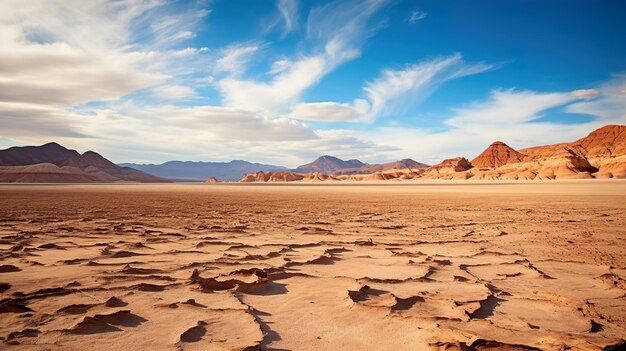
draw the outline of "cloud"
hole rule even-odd
[[[410,15],[408,20],[409,24],[413,25],[414,24],[423,19],[427,17],[427,13],[419,10],[413,10]]]
[[[314,131],[301,122],[280,118],[268,118],[257,112],[232,108],[200,106],[186,108],[166,105],[157,105],[149,107],[141,107],[125,115],[116,110],[95,110],[93,116],[81,116],[80,132],[94,136],[90,139],[77,139],[70,136],[59,136],[54,139],[67,146],[83,150],[96,149],[114,161],[161,162],[174,159],[193,160],[219,160],[242,159],[290,166],[294,167],[317,157],[322,154],[330,153],[347,158],[361,157],[364,153],[371,157],[382,157],[393,149],[362,138],[350,130]],[[47,142],[50,138],[33,136],[29,139],[36,143]]]
[[[292,110],[288,115],[288,117],[302,120],[323,121],[335,122],[344,121],[355,121],[360,119],[368,113],[370,107],[368,101],[361,99],[357,99],[352,104],[332,102],[325,102],[303,103],[296,104]]]
[[[366,99],[357,99],[350,104],[333,102],[326,102],[302,103],[297,105],[288,116],[301,119],[323,121],[372,121],[380,117],[403,113],[407,107],[416,105],[427,97],[441,85],[447,81],[487,71],[493,69],[493,65],[481,63],[473,64],[464,63],[460,54],[456,54],[448,57],[443,57],[410,65],[401,69],[384,69],[379,77],[367,83],[363,89]]]
[[[258,51],[262,44],[258,43],[245,43],[239,44],[232,45],[222,50],[221,56],[217,61],[215,65],[215,72],[228,72],[237,75],[243,74],[245,70],[245,66],[251,58],[251,55]]]
[[[196,91],[192,87],[181,85],[162,85],[151,89],[151,94],[158,99],[163,100],[179,100],[191,98],[196,96]]]
[[[428,96],[442,84],[447,81],[491,70],[495,66],[483,63],[467,64],[463,62],[461,54],[457,54],[447,57],[443,57],[411,65],[403,69],[395,70],[385,69],[380,77],[367,84],[364,90],[372,106],[369,116],[369,119],[401,112],[410,104],[424,100]]]
[[[232,77],[225,78],[217,82],[217,86],[223,97],[223,102],[226,106],[243,108],[250,110],[260,109],[270,113],[277,113],[296,102],[304,91],[319,81],[325,70],[324,58],[317,56],[303,58],[293,63],[277,74],[268,82],[263,82],[251,80],[243,80]]]
[[[613,78],[596,89],[591,89],[597,92],[597,97],[593,100],[577,102],[566,107],[566,112],[573,113],[585,114],[595,116],[600,120],[612,123],[626,123],[626,74],[621,74],[613,76]]]
[[[346,136],[347,132],[336,133],[314,130],[302,122],[281,116],[276,111],[288,110],[299,101],[301,94],[340,64],[359,55],[366,23],[380,5],[373,6],[363,13],[346,13],[339,23],[319,23],[326,33],[307,40],[311,47],[307,52],[277,59],[270,69],[269,80],[241,79],[251,55],[265,44],[254,42],[232,45],[221,51],[194,47],[171,49],[186,39],[194,37],[194,26],[210,12],[203,10],[196,13],[160,1],[136,0],[75,2],[49,1],[18,2],[9,0],[0,4],[0,71],[2,75],[0,95],[0,126],[6,136],[37,143],[55,140],[79,149],[96,149],[118,160],[133,160],[186,154],[218,159],[236,155],[248,156],[261,160],[289,160],[294,163],[298,158],[335,148],[342,154],[364,150],[382,152],[386,149],[368,141]],[[222,94],[224,106],[177,106],[176,102],[196,96],[198,89],[213,86]],[[298,26],[297,3],[279,2],[287,28],[292,31]],[[349,8],[348,3],[338,2],[331,7],[314,8],[317,19],[309,17],[309,24],[322,20],[334,9]]]
[[[182,6],[175,9],[176,13],[172,13],[173,9],[162,3],[154,9],[152,13],[144,13],[144,16],[135,21],[134,27],[132,33],[138,33],[134,39],[144,42],[149,38],[150,46],[150,50],[159,50],[180,42],[197,37],[194,30],[204,18],[210,14],[210,10],[198,8],[193,5],[188,7]],[[148,2],[159,4],[159,2],[149,1]],[[139,27],[144,25],[144,28]]]
[[[310,12],[307,23],[307,36],[313,43],[314,48],[311,53],[301,55],[293,59],[282,58],[275,61],[269,73],[271,78],[267,80],[244,79],[230,76],[216,82],[216,86],[222,96],[223,105],[250,110],[263,110],[270,114],[278,114],[287,112],[300,98],[305,91],[316,84],[327,74],[333,70],[339,65],[360,55],[360,46],[365,38],[373,32],[368,27],[370,19],[386,2],[381,0],[370,0],[368,1],[338,1],[324,5],[314,7]]]
[[[387,0],[378,0],[344,1],[340,0],[312,8],[309,14],[307,22],[307,37],[327,47],[327,51],[331,57],[334,52],[337,58],[341,57],[341,52],[359,51],[359,49],[365,40],[380,28],[380,23],[376,25],[372,24],[373,15],[380,11],[382,7],[390,2]]]
[[[468,106],[454,109],[455,116],[447,120],[446,124],[457,128],[462,127],[466,128],[470,125],[502,125],[506,126],[515,125],[532,121],[541,118],[540,113],[548,109],[564,105],[577,99],[572,94],[566,93],[539,93],[531,91],[519,91],[510,89],[502,91],[494,91],[490,94],[489,99],[485,101],[472,103]]]
[[[191,56],[198,56],[202,50],[154,51],[193,36],[191,29],[209,11],[191,11],[192,7],[180,6],[175,14],[165,15],[171,8],[163,2],[148,0],[122,0],[113,2],[104,0],[82,1],[35,0],[26,2],[14,0],[8,0],[0,3],[0,97],[0,101],[35,103],[44,105],[67,106],[88,102],[114,100],[138,90],[158,85],[184,70],[178,67],[194,60]],[[180,85],[180,81],[167,84]],[[174,68],[173,60],[180,66]]]
[[[167,77],[159,73],[137,71],[136,67],[145,60],[145,56],[128,53],[104,53],[98,57],[92,56],[83,51],[71,47],[65,42],[56,42],[47,44],[31,43],[17,30],[4,27],[0,42],[0,101],[6,101],[66,105],[98,100],[110,100],[129,93],[135,90],[162,82]]]
[[[571,92],[572,96],[573,96],[579,99],[592,99],[599,95],[601,93],[596,89],[579,89]]]
[[[81,124],[85,118],[77,114],[71,113],[54,106],[49,106],[20,102],[0,102],[0,128],[3,137],[7,137],[20,138],[28,140],[34,138],[41,138],[42,142],[51,136],[59,137],[78,138],[88,137],[88,134],[82,131]]]
[[[269,32],[278,27],[282,27],[282,38],[284,38],[299,27],[300,16],[299,0],[276,0],[276,12],[261,21],[262,28],[264,32]]]
[[[298,7],[299,5],[297,0],[277,0],[277,6],[284,23],[285,29],[284,27],[283,36],[289,33],[297,27],[299,18]]]
[[[284,141],[313,139],[317,138],[315,132],[301,122],[284,118],[273,118],[260,111],[253,111],[232,107],[210,106],[196,106],[187,108],[172,106],[156,106],[152,108],[145,108],[137,112],[139,118],[143,117],[156,119],[164,124],[192,130],[202,129],[215,136],[215,138],[248,141]]]

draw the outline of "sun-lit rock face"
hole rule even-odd
[[[495,141],[485,150],[470,162],[474,167],[481,168],[495,168],[510,163],[520,162],[524,160],[524,155],[510,147],[503,142],[499,141]]]
[[[592,132],[587,136],[574,142],[540,146],[519,150],[522,153],[526,155],[522,168],[540,168],[538,176],[543,179],[554,173],[554,178],[549,179],[577,177],[575,178],[626,178],[626,126],[618,125],[608,125]]]

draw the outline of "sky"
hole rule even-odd
[[[115,162],[160,163],[170,160],[221,161],[239,159],[294,167],[326,154],[373,163],[409,158],[431,164],[455,156],[474,157],[495,140],[502,140],[515,149],[580,139],[596,128],[609,124],[626,124],[626,2],[603,0],[473,0],[357,0],[353,1],[261,0],[168,1],[161,0],[4,0],[0,2],[0,148],[56,142],[79,151],[95,150]]]

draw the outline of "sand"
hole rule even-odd
[[[472,182],[320,184],[0,185],[0,349],[9,350],[386,350],[597,350],[626,347],[626,181],[596,181]]]

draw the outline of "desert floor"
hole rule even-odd
[[[0,185],[0,349],[161,350],[530,350],[585,350],[618,349],[626,336],[626,181],[515,182],[460,182],[328,185],[214,185],[192,184],[150,185]]]

